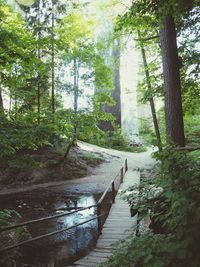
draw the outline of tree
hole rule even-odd
[[[26,28],[23,19],[19,15],[15,14],[9,6],[2,2],[0,6],[1,12],[1,27],[0,36],[2,41],[1,43],[0,50],[1,54],[0,59],[0,71],[1,89],[4,93],[9,95],[11,99],[14,95],[16,108],[19,101],[21,106],[24,104],[23,101],[26,97],[26,101],[29,93],[30,96],[29,101],[33,95],[31,93],[34,89],[29,82],[34,76],[37,60],[35,56],[35,46],[36,44],[35,39]],[[27,87],[29,88],[27,91]]]
[[[51,103],[52,113],[55,113],[56,109],[55,89],[56,82],[55,77],[55,70],[56,60],[55,60],[57,44],[55,38],[56,40],[55,31],[56,25],[58,24],[65,12],[66,14],[67,10],[67,3],[60,2],[59,0],[51,0],[51,5],[48,10],[50,11],[51,15],[51,31],[50,29],[51,35]]]
[[[2,90],[0,87],[0,113],[3,113],[4,112],[3,99],[2,94]]]
[[[165,89],[165,101],[166,117],[166,121],[167,139],[169,143],[173,143],[179,146],[185,146],[184,128],[183,119],[182,103],[181,92],[181,87],[179,67],[179,60],[177,47],[176,34],[175,24],[172,15],[166,15],[162,21],[160,25],[160,40],[162,55],[163,69]]]
[[[138,36],[139,40],[138,40],[140,44],[143,61],[144,68],[146,77],[146,82],[148,90],[148,95],[149,95],[148,99],[150,103],[151,110],[153,121],[155,131],[157,140],[157,145],[159,149],[160,153],[162,150],[162,144],[160,131],[158,122],[156,112],[153,95],[151,81],[148,64],[147,61],[145,49],[143,44],[141,40],[142,38],[142,36],[140,30],[138,30]]]
[[[106,112],[100,112],[100,105],[97,104],[100,99],[105,103],[111,102],[111,92],[108,90],[113,86],[112,79],[112,72],[108,66],[106,66],[105,61],[102,56],[102,43],[95,41],[92,35],[95,26],[95,22],[86,16],[84,14],[81,10],[72,11],[72,12],[67,16],[66,16],[62,22],[62,27],[59,26],[58,33],[62,41],[63,51],[62,57],[65,59],[64,63],[71,71],[71,77],[73,77],[73,81],[69,82],[65,88],[68,92],[73,94],[73,104],[74,118],[73,122],[74,126],[74,142],[76,143],[77,136],[79,135],[78,131],[81,131],[81,116],[85,116],[83,109],[79,105],[79,99],[84,97],[84,87],[94,91],[93,102],[90,96],[91,107],[88,107],[88,112],[96,118],[92,121],[102,120],[110,120],[111,116],[106,116]],[[101,97],[107,93],[107,97]]]
[[[51,1],[52,5],[52,12],[51,10],[52,15],[51,32],[51,64],[51,70],[52,76],[51,83],[52,91],[51,89],[52,99],[52,113],[55,113],[56,108],[55,105],[55,39],[54,35],[55,21],[55,5],[54,0]]]
[[[179,55],[180,67],[182,90],[183,102],[184,112],[186,112],[190,115],[193,115],[197,113],[200,105],[200,66],[199,62],[200,52],[198,46],[199,46],[200,32],[200,25],[199,21],[200,11],[198,7],[194,7],[185,15],[181,21],[177,23],[178,34],[179,42]]]
[[[128,27],[130,31],[139,25],[139,21],[147,28],[153,26],[154,28],[154,32],[159,32],[160,44],[162,55],[163,72],[165,89],[165,99],[166,121],[166,134],[168,142],[180,146],[184,146],[185,144],[183,117],[180,75],[179,69],[180,65],[177,45],[176,24],[178,25],[183,19],[183,17],[191,6],[192,1],[179,1],[169,0],[164,2],[148,0],[136,0],[122,18],[120,27]],[[152,35],[151,39],[157,38],[158,34],[156,36]],[[175,16],[176,22],[174,19]]]
[[[116,127],[121,127],[121,90],[120,71],[120,67],[121,47],[121,43],[120,38],[119,36],[115,38],[114,39],[113,33],[105,34],[107,38],[111,38],[112,40],[109,45],[105,46],[104,57],[108,57],[110,61],[110,67],[112,70],[113,82],[113,86],[111,94],[115,103],[114,105],[110,105],[106,104],[103,108],[105,112],[111,113],[115,119],[114,123],[110,121],[106,121],[102,122],[100,127],[105,131],[113,131]],[[111,50],[111,52],[109,56],[107,55],[109,50]],[[106,42],[108,43],[107,39]]]

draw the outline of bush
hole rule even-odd
[[[200,111],[196,111],[198,112],[194,115],[191,115],[189,114],[184,117],[185,127],[186,140],[187,144],[192,145],[199,145],[200,141]]]
[[[127,134],[122,133],[122,130],[119,128],[113,131],[109,131],[105,132],[96,127],[97,128],[93,130],[95,131],[90,135],[85,136],[85,138],[80,139],[83,141],[84,141],[97,145],[107,148],[110,148],[123,151],[134,152],[142,152],[146,151],[146,148],[143,146],[135,144],[131,144],[131,142],[126,135]]]
[[[8,246],[31,238],[31,236],[29,232],[26,227],[19,227],[21,228],[14,229],[7,232],[7,231],[1,233],[1,240],[0,238],[1,244],[1,249]],[[21,217],[19,213],[14,210],[10,210],[6,209],[7,210],[1,210],[0,213],[0,229],[6,227],[7,227],[15,223],[21,219]],[[8,267],[12,267],[17,265],[17,263],[16,263],[21,257],[22,256],[18,249],[17,248],[10,251],[5,252],[1,254],[0,262],[0,266]]]
[[[140,186],[141,191],[136,203],[136,199],[133,194],[128,193],[127,201],[136,209],[140,211],[140,217],[144,216],[147,210],[151,210],[150,216],[154,225],[150,229],[136,237],[133,233],[125,242],[121,243],[115,253],[103,267],[124,267],[128,266],[141,267],[200,267],[200,256],[199,252],[200,236],[199,224],[200,218],[200,161],[185,153],[176,152],[172,147],[167,147],[162,154],[157,154],[157,158],[162,160],[160,176],[154,180],[146,181]],[[160,189],[160,194],[153,197],[149,195],[149,189],[153,184],[155,188]],[[135,190],[135,188],[130,188],[130,190]]]
[[[60,137],[63,136],[67,140],[71,138],[72,140],[73,130],[73,126],[70,124],[69,115],[67,112],[58,112],[54,115],[51,113],[42,114],[39,125],[37,121],[37,116],[34,114],[27,114],[18,118],[14,120],[6,118],[5,116],[1,116],[0,121],[0,148],[1,152],[0,157],[1,158],[15,154],[17,151],[25,149],[36,150],[46,145],[52,145],[51,143],[57,140],[56,136]]]

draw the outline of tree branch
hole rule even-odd
[[[178,147],[177,150],[180,151],[186,151],[191,152],[196,150],[200,150],[200,146],[193,147],[187,146],[183,147]]]
[[[155,35],[157,36],[152,36],[148,38],[144,38],[134,39],[137,41],[146,41],[159,38],[159,35]]]

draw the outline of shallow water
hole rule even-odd
[[[95,246],[97,238],[97,221],[95,220],[64,232],[63,232],[41,240],[35,241],[23,246],[18,249],[22,256],[17,261],[17,267],[29,266],[42,267],[61,267],[66,266],[85,255]],[[91,195],[66,195],[59,191],[58,193],[49,191],[48,190],[41,192],[37,190],[32,192],[1,197],[0,201],[0,210],[7,209],[15,209],[21,216],[20,221],[27,221],[61,213],[71,211],[78,207],[85,207],[96,204],[101,194]],[[91,208],[91,209],[78,212],[67,216],[54,219],[41,223],[39,223],[26,227],[32,237],[45,234],[62,228],[71,226],[93,218],[96,214],[96,208]],[[110,199],[109,195],[104,204],[103,212],[108,212],[110,205]]]

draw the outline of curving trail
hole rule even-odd
[[[100,235],[96,245],[96,248],[85,257],[75,262],[71,265],[67,267],[75,266],[80,267],[96,267],[107,260],[112,253],[113,249],[113,245],[118,241],[126,238],[130,229],[137,224],[137,215],[131,218],[129,205],[119,197],[119,192],[116,197],[115,202],[112,206],[108,216],[102,230],[102,234]],[[120,156],[121,161],[127,158],[129,163],[128,166],[128,170],[124,177],[124,182],[120,186],[119,191],[125,189],[131,185],[140,183],[140,173],[139,169],[143,168],[147,169],[152,167],[156,162],[151,158],[151,151],[150,149],[146,152],[138,154],[132,153],[122,152],[111,150],[106,149],[102,152],[107,153],[112,153],[116,156]],[[81,144],[84,149],[93,149],[96,151],[98,147],[85,144]],[[101,152],[104,149],[100,148]]]
[[[155,161],[151,156],[153,149],[149,148],[146,152],[139,153],[125,152],[112,149],[108,149],[104,148],[94,145],[82,142],[77,143],[81,147],[79,148],[89,151],[93,151],[102,155],[105,160],[105,162],[101,164],[92,170],[90,175],[82,178],[74,179],[65,181],[61,181],[51,182],[34,185],[27,185],[17,189],[10,189],[0,190],[0,196],[12,194],[16,194],[30,191],[32,192],[39,189],[43,190],[43,193],[50,191],[58,192],[73,193],[83,194],[98,193],[102,193],[105,189],[109,183],[119,171],[124,162],[126,158],[128,161],[129,169],[139,169],[137,168],[151,169],[155,162]]]

